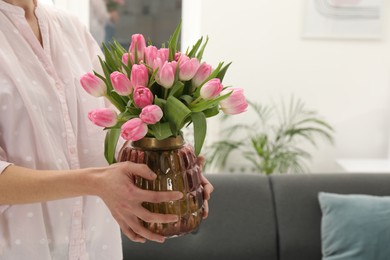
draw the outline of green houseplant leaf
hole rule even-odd
[[[314,146],[317,145],[317,137],[321,137],[330,143],[333,141],[333,129],[326,121],[321,119],[318,113],[307,109],[301,100],[296,100],[292,97],[287,105],[282,101],[281,105],[274,104],[266,106],[253,102],[248,102],[251,108],[255,113],[256,119],[248,123],[243,123],[233,124],[222,131],[225,134],[226,140],[216,142],[211,145],[207,158],[207,165],[221,167],[225,167],[228,162],[228,157],[235,151],[239,152],[258,172],[263,174],[304,172],[308,169],[304,162],[311,159],[310,153],[301,148],[301,145],[306,142]],[[237,137],[237,133],[241,134]]]

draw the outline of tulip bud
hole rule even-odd
[[[198,59],[194,58],[189,59],[188,57],[183,54],[184,55],[181,55],[179,63],[179,79],[183,81],[187,81],[192,79],[197,71],[200,65],[200,63]]]
[[[147,67],[143,64],[135,64],[132,66],[131,75],[131,82],[133,86],[142,86],[147,87],[148,85],[149,78],[148,71]]]
[[[140,118],[133,118],[128,121],[122,125],[120,134],[123,139],[130,141],[136,141],[142,139],[147,134],[148,130],[147,124],[143,122]]]
[[[149,67],[153,67],[153,63],[156,58],[158,57],[157,55],[158,51],[157,47],[156,47],[152,45],[146,47],[144,56],[145,58],[145,62]]]
[[[133,34],[132,37],[131,44],[129,50],[130,53],[134,54],[134,58],[135,56],[135,52],[137,53],[137,57],[138,59],[136,62],[138,63],[139,61],[144,60],[144,55],[146,46],[146,42],[144,36],[141,34]]]
[[[92,73],[89,72],[84,75],[80,78],[80,82],[82,86],[86,92],[93,96],[98,97],[106,95],[107,91],[107,88],[104,82],[98,77]]]
[[[211,65],[208,64],[204,62],[204,63],[201,64],[196,73],[192,79],[192,86],[195,88],[199,87],[211,74],[212,73],[212,69]]]
[[[142,86],[137,86],[134,90],[133,97],[135,105],[140,108],[143,108],[148,105],[151,105],[153,101],[153,94],[149,89]]]
[[[141,120],[145,123],[150,124],[154,124],[160,121],[163,115],[163,112],[159,106],[155,105],[148,105],[143,108],[139,116]]]
[[[130,80],[123,74],[117,71],[116,71],[112,73],[111,72],[110,78],[114,89],[119,95],[123,96],[127,96],[131,94],[133,88],[132,87]]]
[[[176,52],[174,56],[174,60],[177,61],[179,61],[181,57],[185,57],[185,58],[189,59],[188,56],[187,56],[181,52]]]
[[[167,48],[161,48],[159,49],[157,54],[159,58],[163,61],[163,63],[166,61],[168,61],[169,55],[169,49]]]
[[[122,56],[122,61],[125,65],[129,65],[129,62],[128,64],[129,60],[128,61],[129,57],[129,53],[124,53]],[[134,57],[133,53],[130,53],[130,57],[131,61],[130,59],[131,64],[134,64]]]
[[[223,88],[223,86],[219,78],[215,78],[208,81],[204,84],[200,90],[200,96],[205,100],[210,100],[216,98],[221,92]]]
[[[171,88],[173,85],[175,78],[176,67],[177,63],[175,62],[165,62],[163,66],[161,67],[157,73],[156,78],[157,83],[164,87],[165,88]]]
[[[227,88],[221,92],[221,96],[222,95],[232,92],[230,96],[223,100],[219,102],[222,111],[226,114],[228,114],[232,115],[241,113],[247,110],[248,104],[244,95],[244,90],[241,88]]]
[[[159,68],[163,68],[162,67],[164,63],[158,56],[156,59],[154,59],[151,65],[151,67],[153,70],[153,71]]]
[[[101,108],[99,109],[95,109],[89,112],[88,115],[89,120],[95,124],[96,125],[102,127],[111,127],[117,124],[117,114],[113,109],[107,108]]]

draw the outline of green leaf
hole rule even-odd
[[[219,114],[219,108],[216,104],[216,106],[210,108],[203,111],[203,112],[207,118],[215,116],[218,114]]]
[[[174,58],[177,51],[178,45],[178,41],[181,28],[181,21],[180,21],[174,32],[169,41],[168,47],[169,51],[169,61],[172,61]]]
[[[113,38],[114,44],[116,48],[116,49],[122,53],[122,55],[127,52],[125,48],[114,38],[114,40]]]
[[[156,139],[161,140],[165,139],[173,135],[172,131],[171,130],[169,122],[163,123],[158,122],[157,124],[151,125],[148,126],[151,131],[153,135]]]
[[[155,69],[150,77],[149,83],[148,86],[149,90],[156,81],[155,80],[155,78],[156,74],[158,70],[159,69]]]
[[[198,103],[194,105],[190,105],[190,108],[192,112],[200,112],[215,106],[216,105],[222,100],[226,98],[231,95],[232,92],[230,92],[226,94],[218,97],[218,98],[210,100],[205,100]]]
[[[174,96],[178,98],[179,97],[182,95],[184,87],[184,83],[180,81],[176,81],[176,82],[173,86],[170,91],[169,96]]]
[[[207,130],[207,126],[206,117],[203,112],[199,112],[197,113],[191,113],[191,118],[193,122],[194,130],[195,154],[198,156],[200,154],[205,138]]]
[[[139,108],[132,106],[127,106],[126,108],[126,112],[128,112],[128,114],[132,115],[136,115],[138,116],[141,112],[142,110]]]
[[[164,110],[164,115],[167,119],[170,122],[174,125],[175,129],[180,130],[183,126],[185,121],[191,113],[191,110],[179,100],[175,97],[174,96],[170,96],[167,100]]]
[[[184,95],[180,97],[180,100],[183,100],[187,105],[191,104],[192,101],[193,103],[193,97],[192,97],[189,95]]]
[[[192,48],[190,52],[186,55],[191,58],[195,57],[196,54],[203,40],[203,37],[201,37]]]
[[[112,164],[116,162],[115,155],[116,148],[120,133],[120,129],[118,128],[116,129],[111,129],[107,130],[106,136],[105,139],[105,150],[104,154],[106,159],[109,164]]]
[[[199,51],[196,57],[200,62],[201,60],[202,59],[205,48],[208,42],[208,39],[210,38],[206,37],[206,41],[205,42]]]
[[[221,82],[222,82],[225,75],[227,71],[227,70],[231,64],[231,62],[229,63],[222,68],[219,72],[216,77],[219,78]]]
[[[164,99],[159,98],[156,96],[155,95],[154,104],[158,106],[159,106],[163,111],[166,103],[166,100]]]
[[[109,69],[110,73],[114,72],[112,71],[116,71],[118,70],[117,66],[118,67],[117,63],[110,51],[104,43],[103,45],[103,50],[105,59],[105,63],[106,63]]]

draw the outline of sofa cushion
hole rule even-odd
[[[354,174],[350,173],[328,174],[317,174],[275,175],[270,176],[271,182],[271,186],[274,192],[276,216],[278,225],[278,243],[280,260],[299,260],[303,259],[318,260],[322,259],[321,248],[321,219],[322,215],[318,199],[318,191],[334,193],[345,194],[357,193],[361,194],[382,195],[380,196],[390,195],[390,174]]]
[[[390,253],[390,197],[383,197],[368,195],[358,195],[354,194],[344,195],[331,193],[319,192],[319,200],[322,212],[321,232],[323,260],[341,260],[345,259],[352,260],[364,260],[368,259],[383,260],[389,259]]]

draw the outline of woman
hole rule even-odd
[[[135,175],[150,179],[157,177],[146,165],[123,163],[107,166],[103,154],[103,131],[93,126],[87,119],[88,111],[104,104],[102,100],[90,96],[79,85],[79,77],[99,63],[96,56],[101,55],[99,46],[79,20],[51,7],[42,5],[33,0],[0,0],[0,173],[0,259],[40,259],[122,259],[122,252],[119,228],[134,242],[154,241],[163,242],[165,238],[140,226],[138,218],[153,222],[175,222],[178,216],[151,213],[142,207],[141,203],[145,201],[154,202],[170,201],[180,199],[183,194],[176,192],[156,192],[139,189],[132,183]],[[210,183],[202,176],[206,200],[213,189]]]

